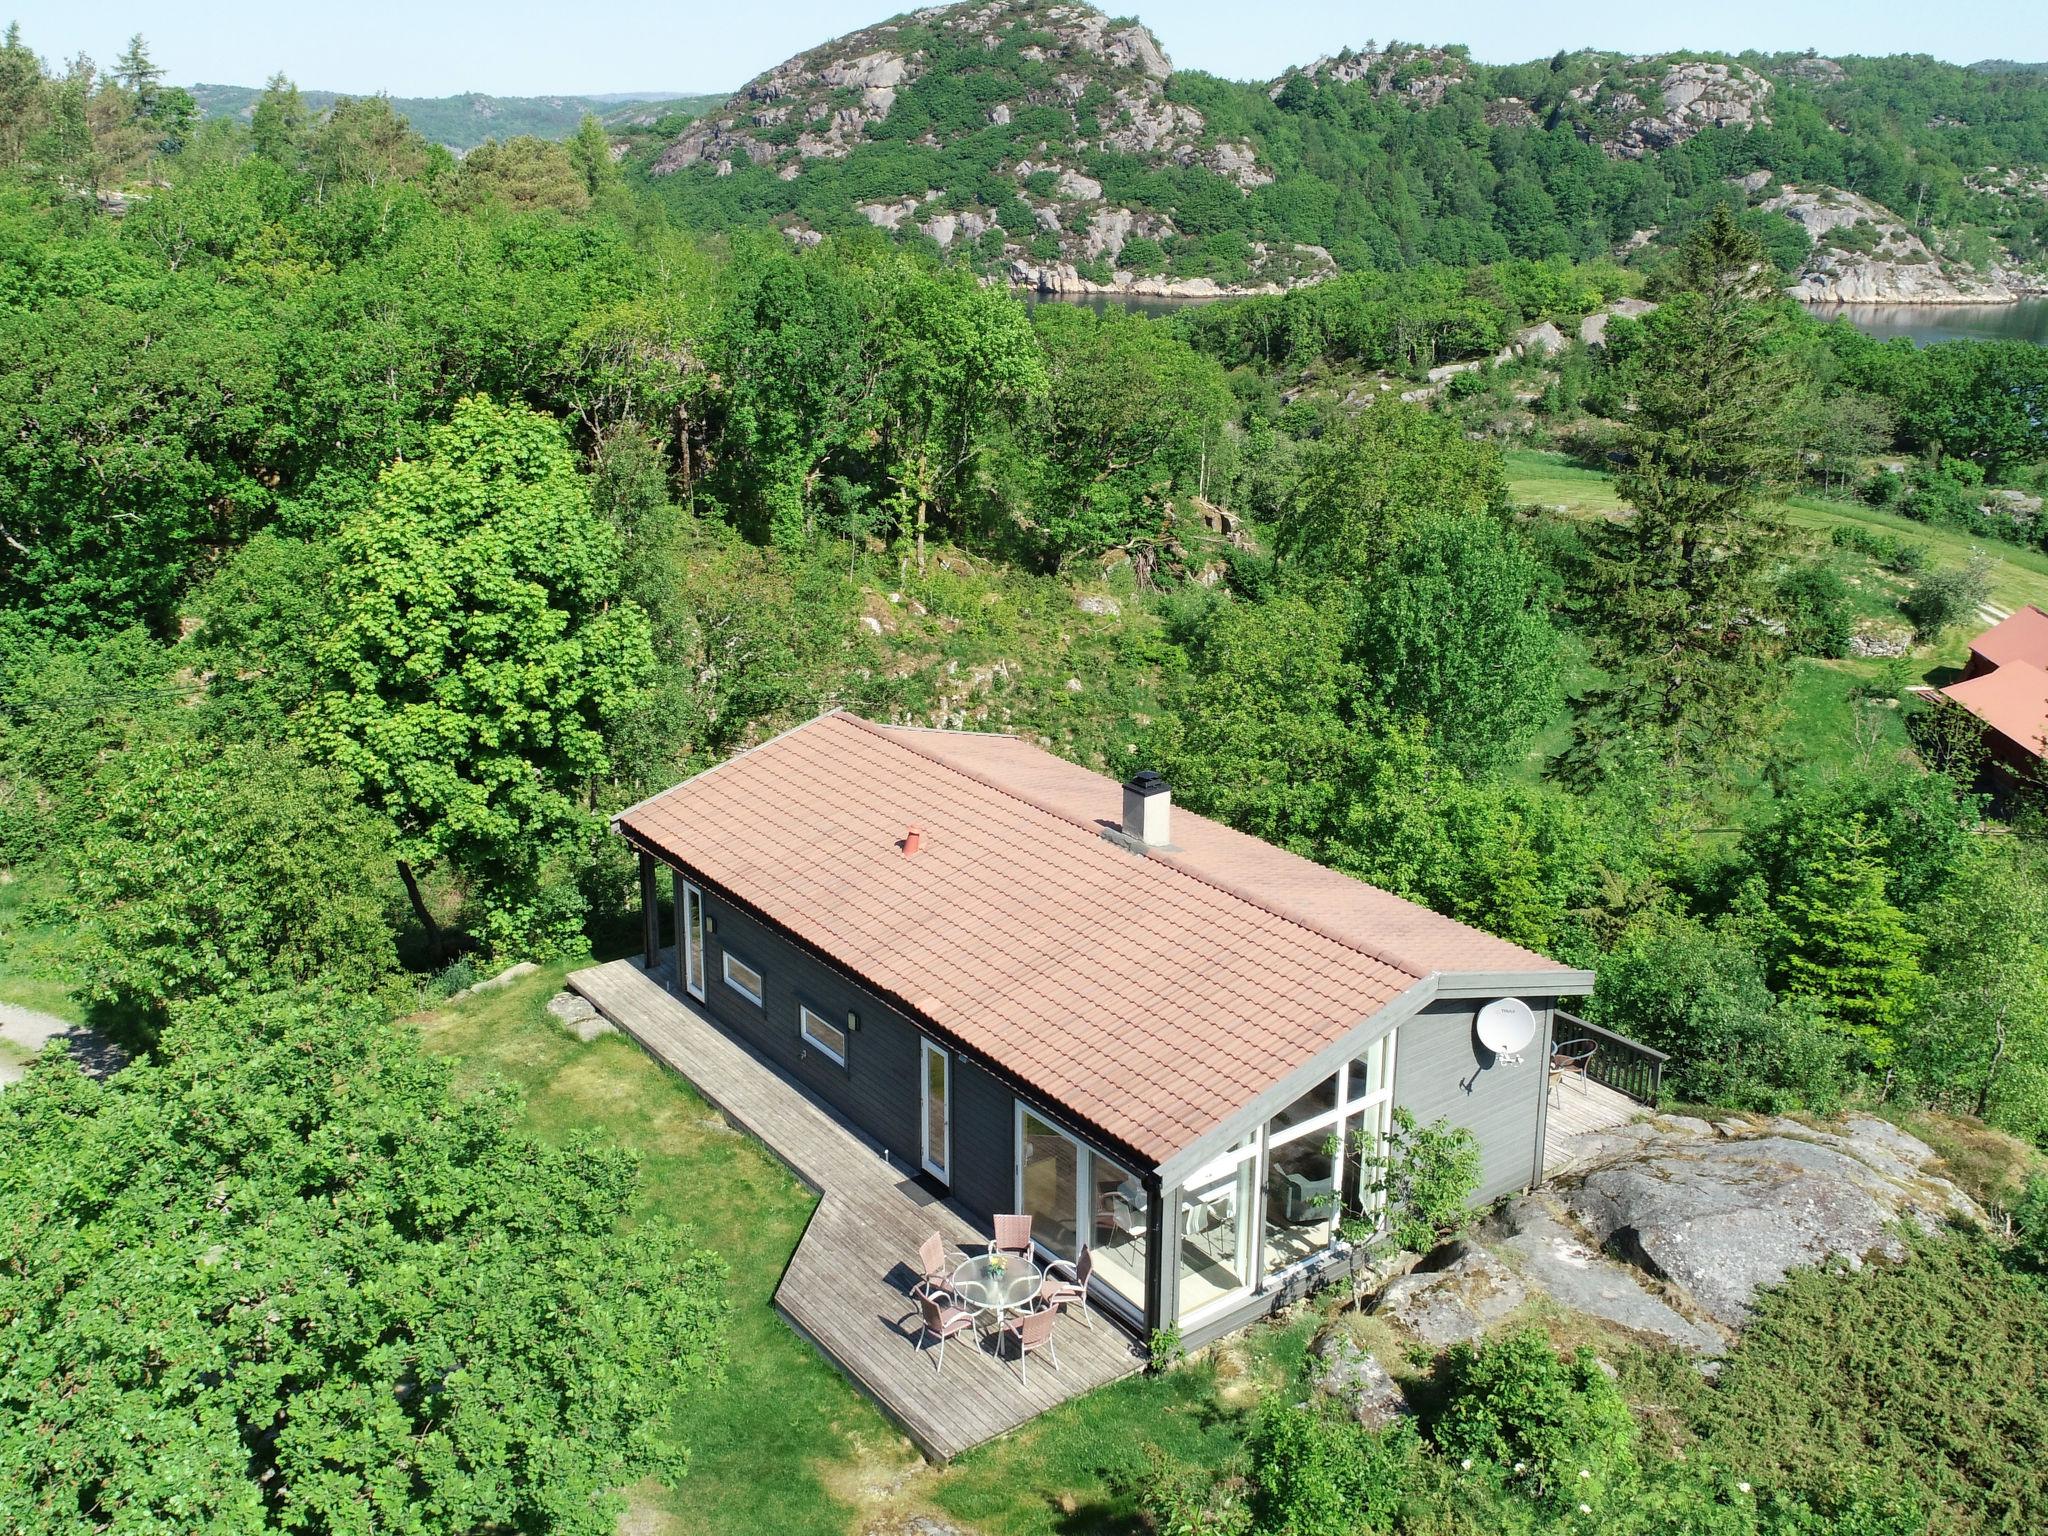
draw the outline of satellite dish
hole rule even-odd
[[[1476,1032],[1481,1044],[1496,1057],[1506,1060],[1516,1060],[1534,1041],[1539,1026],[1535,1014],[1522,999],[1510,997],[1490,1002],[1477,1013]]]

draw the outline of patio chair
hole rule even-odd
[[[1036,1300],[1040,1307],[1055,1313],[1071,1306],[1078,1306],[1084,1324],[1092,1331],[1092,1316],[1089,1310],[1089,1285],[1094,1265],[1092,1250],[1084,1246],[1076,1263],[1056,1259],[1047,1263]]]
[[[1549,1083],[1553,1103],[1557,1103],[1563,1079],[1574,1075],[1580,1080],[1582,1092],[1586,1091],[1589,1080],[1590,1063],[1599,1047],[1593,1039],[1576,1039],[1555,1044],[1552,1049],[1549,1070]]]
[[[1028,1355],[1041,1349],[1045,1351],[1053,1368],[1058,1368],[1053,1329],[1059,1315],[1055,1309],[1049,1307],[1021,1314],[1003,1323],[1002,1335],[1014,1339],[1017,1350],[1017,1359],[1024,1384],[1028,1386]]]
[[[913,1298],[920,1299],[929,1294],[946,1291],[952,1281],[945,1265],[945,1247],[941,1233],[935,1231],[921,1244],[918,1255],[918,1267],[921,1278],[912,1284],[910,1292]]]
[[[1032,1251],[1032,1217],[1028,1214],[999,1214],[993,1218],[994,1236],[987,1249],[990,1254],[1001,1254],[1029,1259]]]
[[[945,1344],[951,1337],[973,1330],[976,1326],[974,1314],[955,1305],[949,1292],[937,1288],[925,1290],[919,1298],[921,1325],[917,1346],[922,1351],[935,1339],[938,1345],[935,1372],[942,1373]]]

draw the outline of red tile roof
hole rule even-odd
[[[2039,757],[2048,756],[2048,671],[2025,660],[2008,660],[1988,673],[1949,684],[1939,692],[1965,708],[2027,752]]]
[[[1156,1163],[1187,1145],[1434,971],[1557,972],[1560,991],[1583,991],[1566,968],[1177,808],[1172,815],[1176,850],[1134,854],[1101,835],[1121,821],[1121,786],[1012,737],[886,728],[839,711],[811,721],[621,814],[616,823],[640,844],[702,875],[1091,1127]],[[923,828],[921,851],[907,858],[900,841],[911,824]]]
[[[1974,639],[1970,649],[1997,667],[2013,662],[2025,662],[2037,668],[2048,669],[2048,613],[2028,603]]]

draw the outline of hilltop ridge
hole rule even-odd
[[[2033,170],[2048,159],[2048,77],[1945,65],[1931,59],[1570,51],[1516,66],[1477,65],[1464,47],[1368,42],[1253,83],[1176,69],[1152,31],[1071,0],[967,0],[905,13],[793,54],[677,134],[638,134],[634,162],[702,227],[775,226],[797,243],[870,227],[1035,290],[1204,296],[1294,286],[1342,270],[1437,261],[1458,267],[1513,257],[1628,260],[1677,236],[1714,200],[1748,201],[1725,188],[1749,175],[1861,197],[1886,221],[1911,208],[1911,233],[1960,296],[1992,297],[2013,270],[2048,261],[2048,197]],[[1793,274],[1815,240],[1790,211],[1750,208]]]

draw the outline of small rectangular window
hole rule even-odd
[[[846,1058],[846,1035],[843,1029],[833,1024],[806,1006],[800,1005],[800,1032],[804,1041],[837,1063],[844,1065]]]
[[[727,985],[745,997],[757,1007],[763,1004],[763,979],[760,972],[737,958],[730,950],[723,953],[723,976]]]

